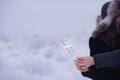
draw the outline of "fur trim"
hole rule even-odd
[[[112,0],[108,7],[107,14],[107,15],[103,20],[101,16],[98,16],[97,19],[97,26],[95,30],[94,30],[92,35],[93,37],[97,37],[100,33],[106,31],[112,22],[114,18],[115,17],[120,15],[120,10],[118,8],[118,1],[120,1],[120,0]]]

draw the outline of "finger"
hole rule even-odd
[[[82,67],[87,67],[85,65],[81,66],[80,64],[76,63],[75,64],[77,68],[81,68],[85,69]]]
[[[79,68],[79,71],[84,72],[88,71],[88,69],[85,69]]]
[[[86,72],[90,70],[88,69],[84,69],[80,70],[82,72]]]
[[[90,70],[87,68],[85,68],[77,66],[75,67],[81,72],[86,72]]]
[[[75,62],[77,62],[77,60],[72,60]]]
[[[78,66],[75,67],[79,70],[82,69]]]
[[[84,67],[79,67],[80,70],[88,70],[90,68]]]
[[[81,69],[85,70],[89,68],[85,66],[83,66],[82,65]]]
[[[84,60],[84,57],[77,57],[77,60]]]
[[[75,65],[82,67],[86,66],[85,65],[84,63],[75,63]]]
[[[76,67],[79,71],[80,69],[81,71],[82,67],[76,65]]]
[[[84,61],[82,60],[74,60],[75,63],[84,63]]]
[[[84,63],[80,63],[76,62],[75,65],[82,66],[84,65]]]
[[[77,67],[85,69],[88,68],[87,66],[83,64],[83,65],[76,63],[75,64]]]

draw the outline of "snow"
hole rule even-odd
[[[59,1],[53,0],[4,0],[0,0],[0,11],[1,9],[0,18],[1,16],[0,21],[1,21],[0,26],[0,80],[92,80],[90,79],[82,76],[80,72],[76,68],[73,61],[76,58],[73,58],[63,46],[60,42],[60,39],[66,40],[70,40],[76,56],[84,56],[89,55],[88,40],[95,25],[95,18],[99,13],[101,6],[107,0],[103,0],[97,1],[96,0],[90,1],[86,0],[82,1],[78,0],[57,0]]]

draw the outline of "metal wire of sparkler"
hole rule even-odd
[[[75,52],[72,47],[66,47],[66,49],[73,57],[77,57],[75,55]],[[64,44],[66,43],[62,40],[60,40],[64,47],[68,44]]]

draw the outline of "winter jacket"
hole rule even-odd
[[[95,63],[96,67],[96,68],[100,68],[111,67],[113,68],[118,67],[120,68],[120,49],[119,49],[109,52],[104,53],[95,55],[94,58]]]
[[[105,57],[101,55],[107,52],[113,51],[115,49],[113,49],[104,43],[101,39],[97,38],[94,38],[90,37],[89,41],[90,55],[90,56],[94,56],[96,67],[95,65],[90,67],[88,72],[82,72],[82,75],[86,77],[90,78],[94,80],[120,80],[120,67],[117,66],[113,68],[106,66],[107,65],[115,65],[114,61],[115,62],[116,60],[115,59],[111,58],[112,60],[111,60],[112,62],[113,63],[109,62],[108,63],[108,59],[110,59],[110,58],[106,57]],[[120,40],[119,38],[118,43],[119,44],[120,44],[119,40]],[[111,57],[113,56],[115,55],[111,55]],[[108,56],[106,55],[110,53],[108,53],[105,55]],[[103,58],[98,57],[100,56]],[[104,64],[101,63],[104,62]],[[120,48],[119,46],[118,49]],[[116,53],[118,52],[117,50]],[[117,57],[119,57],[120,55],[118,56]],[[106,62],[103,61],[105,60]],[[118,61],[119,63],[119,60],[117,60]],[[117,59],[119,58],[115,58]],[[107,67],[104,67],[105,66]]]

